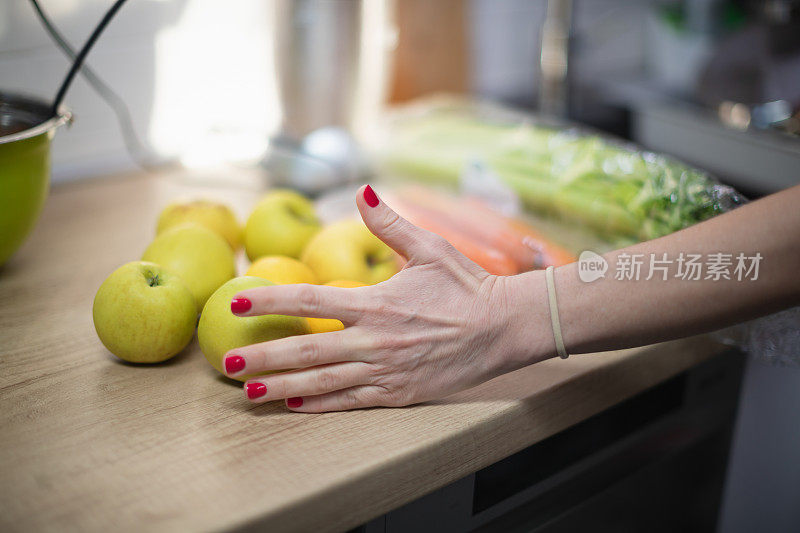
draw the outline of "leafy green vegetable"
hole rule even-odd
[[[720,185],[703,172],[662,156],[634,150],[600,137],[524,123],[501,123],[484,120],[466,113],[447,110],[398,120],[388,147],[382,151],[380,160],[389,170],[424,181],[457,184],[465,165],[477,162],[485,163],[504,182],[516,192],[527,208],[585,224],[604,237],[621,241],[646,240],[665,235],[716,215],[741,203],[741,197],[732,189]]]

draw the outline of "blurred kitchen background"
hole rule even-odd
[[[331,145],[352,149],[348,132],[361,141],[373,139],[385,107],[437,93],[457,93],[496,101],[585,124],[694,164],[753,197],[800,183],[800,1],[452,0],[131,0],[119,13],[88,58],[88,64],[119,97],[102,97],[80,76],[65,100],[77,117],[71,129],[53,140],[53,181],[63,182],[167,163],[203,168],[227,164],[280,166],[286,154],[329,150]],[[800,423],[800,370],[748,364],[719,524],[722,531],[787,531],[800,529]],[[70,64],[42,27],[28,0],[5,0],[0,3],[0,87],[51,99]],[[39,0],[43,9],[72,46],[79,48],[112,0]],[[120,127],[119,113],[130,115],[131,125]]]
[[[654,150],[666,152],[711,171],[746,192],[760,195],[799,181],[800,33],[796,1],[574,1],[476,0],[329,2],[317,0],[132,0],[120,12],[89,57],[88,63],[129,108],[135,131],[143,146],[136,155],[150,162],[178,161],[189,166],[258,160],[266,153],[268,138],[281,147],[281,124],[297,138],[331,121],[354,129],[361,138],[368,137],[382,106],[437,92],[464,93],[556,114],[629,138]],[[68,135],[57,135],[54,144],[54,181],[106,174],[135,167],[113,111],[81,77],[66,99],[78,118]],[[69,64],[42,28],[27,0],[11,0],[0,3],[0,82],[4,89],[52,97]],[[107,0],[42,0],[41,5],[74,48],[80,45],[111,3]],[[322,80],[332,79],[324,69],[336,69],[336,87]]]

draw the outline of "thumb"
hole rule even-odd
[[[381,200],[370,186],[366,185],[358,190],[356,200],[358,208],[364,222],[371,232],[390,247],[409,261],[413,259],[419,262],[426,263],[434,261],[444,255],[449,247],[444,239],[437,235],[414,225],[399,215]]]

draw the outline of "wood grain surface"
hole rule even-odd
[[[281,403],[253,406],[244,399],[240,385],[217,374],[205,360],[194,341],[185,352],[163,365],[137,366],[122,363],[107,352],[96,337],[91,320],[92,297],[103,279],[120,264],[137,259],[152,237],[157,212],[177,196],[209,196],[230,202],[243,218],[265,185],[258,173],[228,170],[201,175],[180,171],[152,176],[131,176],[60,186],[52,192],[40,221],[29,241],[0,272],[0,531],[212,531],[262,527],[269,531],[335,531],[353,527],[535,443],[721,351],[720,346],[701,338],[612,353],[557,359],[518,371],[443,400],[408,408],[307,415],[288,412]]]

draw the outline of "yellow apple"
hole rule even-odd
[[[235,348],[291,336],[305,334],[310,331],[304,318],[280,315],[267,315],[247,317],[238,317],[231,312],[230,304],[233,297],[242,290],[259,287],[273,285],[270,281],[256,277],[245,276],[232,279],[219,288],[209,299],[202,312],[198,327],[198,338],[201,350],[211,365],[223,375],[222,360],[226,353]],[[245,381],[256,374],[250,374],[233,378],[241,381]]]
[[[227,205],[215,201],[199,199],[190,201],[181,201],[173,203],[163,209],[158,219],[156,233],[157,235],[171,228],[188,223],[197,224],[206,228],[224,238],[235,252],[241,244],[241,237],[242,229],[233,212]]]
[[[244,232],[245,249],[251,261],[266,255],[281,255],[298,258],[308,242],[320,229],[320,222],[317,216],[312,202],[300,194],[289,190],[275,190],[264,197],[256,206],[247,221]]]
[[[230,247],[222,237],[203,227],[191,224],[187,224],[167,230],[156,237],[144,252],[142,260],[157,263],[180,277],[192,293],[196,302],[196,312],[200,312],[210,295],[224,283],[235,276],[234,254]]]
[[[398,271],[397,255],[384,243],[370,232],[362,221],[349,219],[337,222],[322,229],[308,244],[302,255],[302,261],[312,269],[321,284],[340,279],[348,279],[371,285],[388,279]]]
[[[120,359],[136,363],[157,363],[168,359],[181,351],[190,341],[193,336],[197,315],[194,297],[180,278],[154,263],[137,261],[128,263],[118,268],[101,284],[93,302],[93,322],[99,338],[106,348]]]
[[[316,277],[308,266],[296,259],[285,256],[263,256],[251,264],[245,275],[260,277],[269,280],[276,284],[298,284],[303,283],[314,284],[318,283]]]
[[[342,322],[336,319],[314,318],[306,318],[311,333],[320,333],[336,331],[344,329],[344,326]],[[353,288],[367,286],[363,283],[350,280],[335,280],[325,284],[328,286],[344,288]]]

